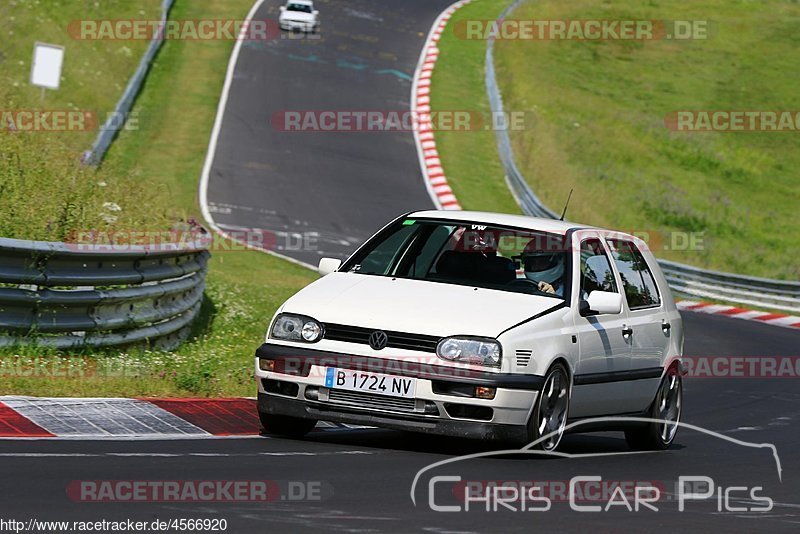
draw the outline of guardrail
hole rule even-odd
[[[671,288],[680,293],[697,297],[800,313],[800,282],[785,281],[738,275],[699,268],[665,260],[658,260]],[[558,219],[560,216],[545,206],[533,191],[516,165],[508,131],[503,129],[495,129],[499,157],[506,173],[506,180],[513,195],[524,213],[531,216]],[[496,78],[493,55],[494,47],[494,38],[489,38],[487,45],[485,60],[485,78],[487,94],[492,112],[496,114],[503,114],[503,105],[501,93]],[[517,0],[506,8],[497,19],[505,19],[523,0]]]
[[[0,346],[31,345],[68,349],[114,346],[147,343],[155,348],[170,350],[178,346],[188,335],[190,325],[199,312],[202,300],[209,252],[203,243],[158,245],[158,249],[128,246],[91,246],[0,238]]]
[[[123,126],[125,121],[120,121],[118,117],[126,117],[132,108],[134,102],[140,91],[152,63],[164,41],[163,37],[157,34],[151,41],[141,60],[137,69],[131,78],[122,96],[116,105],[115,112],[104,124],[90,150],[86,151],[83,157],[84,162],[91,165],[100,165],[118,132]],[[162,7],[161,21],[162,25],[167,21],[169,12],[175,0],[162,0]]]

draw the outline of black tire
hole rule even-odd
[[[276,415],[259,412],[260,420],[265,433],[276,434],[294,438],[301,438],[310,432],[316,425],[317,421],[312,419],[306,419],[287,416]]]
[[[552,451],[556,450],[563,436],[568,416],[571,391],[571,382],[570,377],[564,365],[556,362],[545,375],[545,382],[542,390],[538,396],[527,425],[527,441],[526,445],[552,434],[551,438],[546,438],[531,448],[535,450]],[[548,414],[557,416],[549,423],[543,419],[548,418]]]
[[[651,422],[639,427],[629,429],[625,431],[626,442],[634,450],[665,450],[672,445],[678,430],[682,407],[682,377],[678,368],[674,365],[665,374],[656,393],[656,396],[648,412],[647,417],[660,420],[657,422]],[[669,423],[666,422],[666,415],[669,415]]]

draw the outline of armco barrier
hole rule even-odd
[[[101,250],[84,250],[79,245],[0,238],[0,346],[32,344],[63,349],[125,345],[144,342],[161,349],[174,349],[186,336],[188,328],[200,310],[204,290],[207,261],[210,254],[203,243],[160,245],[157,250],[152,248],[119,246]]]
[[[102,127],[91,149],[84,154],[83,161],[88,164],[97,165],[101,163],[118,132],[124,126],[124,121],[120,121],[118,117],[127,117],[133,106],[135,100],[140,91],[153,60],[162,46],[164,39],[157,34],[151,41],[140,61],[139,66],[130,80],[122,96],[116,105],[115,112]],[[166,22],[170,10],[175,0],[162,0],[162,11],[161,18],[162,24]]]
[[[775,280],[739,275],[708,270],[665,260],[658,260],[671,287],[677,292],[697,297],[800,313],[800,282]],[[499,156],[505,171],[507,182],[512,193],[525,214],[538,217],[556,218],[560,216],[544,205],[533,191],[516,165],[508,131],[503,129],[495,129]],[[503,110],[502,96],[496,78],[493,56],[494,40],[490,38],[487,44],[485,60],[485,78],[487,94],[492,112],[496,114],[502,114]],[[518,0],[506,8],[497,19],[505,19],[523,0]]]

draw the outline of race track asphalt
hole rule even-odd
[[[416,64],[429,29],[438,14],[450,3],[445,0],[331,0],[319,3],[322,27],[318,37],[245,42],[239,57],[208,181],[209,209],[218,225],[225,230],[254,229],[276,236],[265,245],[282,254],[315,265],[322,256],[346,257],[354,248],[391,219],[407,211],[434,207],[421,178],[416,149],[411,131],[282,131],[284,112],[367,111],[404,112],[410,109],[411,86]],[[278,2],[269,0],[260,7],[255,19],[276,19]]]
[[[416,506],[411,499],[411,485],[419,469],[461,455],[496,451],[498,444],[374,429],[347,429],[316,433],[301,441],[276,437],[163,441],[0,440],[0,503],[4,519],[76,521],[123,520],[226,519],[229,532],[486,532],[539,530],[613,532],[659,528],[678,531],[795,532],[800,521],[800,459],[798,455],[800,408],[800,391],[797,377],[769,379],[686,379],[683,421],[743,442],[775,444],[782,473],[769,449],[751,447],[682,427],[671,450],[662,453],[630,453],[620,432],[566,435],[560,451],[585,457],[551,458],[523,455],[479,458],[442,466],[423,474],[415,492]],[[617,505],[606,512],[577,512],[553,489],[551,510],[542,512],[481,509],[482,502],[473,502],[469,511],[455,497],[453,483],[430,484],[432,477],[445,475],[472,481],[533,481],[557,488],[576,476],[600,476],[612,490],[615,484],[646,484],[663,491],[655,512],[642,506],[638,512]],[[67,489],[78,481],[274,481],[283,496],[269,502],[82,502]],[[769,356],[796,355],[800,336],[796,330],[748,323],[724,317],[688,313],[686,317],[686,355]],[[679,476],[710,476],[717,488],[746,487],[722,497],[688,502],[681,513],[675,495]],[[756,486],[756,496],[768,496],[775,504],[770,512],[729,511],[761,505],[748,494]],[[591,493],[574,504],[606,506],[612,494]],[[435,504],[463,507],[460,513],[433,511],[428,504],[431,495]],[[287,481],[304,490],[290,494]]]

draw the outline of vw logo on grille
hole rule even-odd
[[[388,340],[388,335],[384,332],[379,330],[371,333],[369,337],[369,344],[372,349],[377,350],[381,350],[387,346]]]

